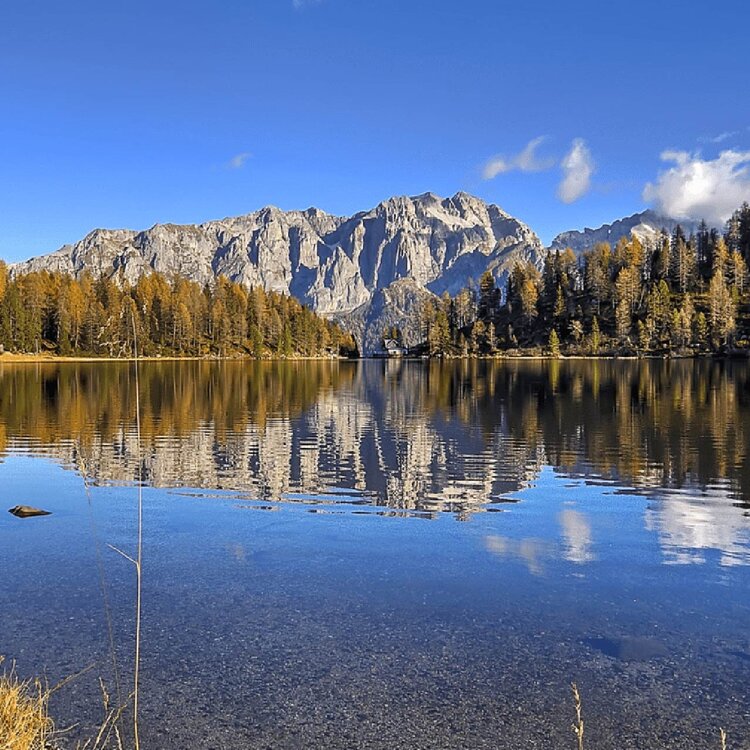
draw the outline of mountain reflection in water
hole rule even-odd
[[[141,367],[143,462],[136,464],[135,403],[131,363],[4,365],[0,367],[0,450],[48,453],[65,464],[81,468],[97,483],[143,482],[156,487],[232,490],[245,500],[375,506],[422,515],[452,510],[462,520],[520,499],[518,492],[533,483],[545,464],[576,481],[612,484],[613,490],[652,497],[645,519],[646,527],[658,535],[667,563],[704,562],[707,550],[719,549],[721,565],[748,564],[750,473],[746,460],[750,411],[750,371],[745,363],[697,361],[601,361],[321,362],[142,362]],[[569,507],[558,515],[565,559],[581,564],[595,559],[590,522],[580,511]],[[540,570],[548,553],[529,540],[512,542],[498,538],[486,540],[491,552],[524,558],[532,571]]]
[[[136,480],[144,486],[144,621],[141,720],[147,746],[170,750],[196,747],[403,750],[431,748],[566,747],[570,740],[570,681],[582,686],[589,743],[600,750],[655,747],[677,750],[716,746],[718,726],[726,727],[731,747],[747,747],[750,560],[748,363],[603,361],[412,362],[143,362],[140,368],[143,460],[136,459],[133,363],[0,365],[0,484],[8,505],[29,504],[52,512],[47,517],[23,520],[0,512],[1,651],[23,676],[47,675],[51,685],[93,663],[99,666],[55,694],[53,709],[60,726],[75,725],[67,746],[94,735],[101,721],[100,676],[112,686],[108,606],[118,661],[126,680],[132,663],[134,573],[108,545],[130,553],[136,537]]]

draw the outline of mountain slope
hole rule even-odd
[[[333,216],[314,208],[285,212],[271,206],[243,216],[195,225],[157,225],[145,231],[96,229],[77,243],[15,265],[13,271],[57,270],[79,276],[85,272],[109,276],[121,275],[130,282],[153,269],[168,275],[178,273],[205,285],[220,274],[248,286],[256,286],[293,295],[319,313],[332,316],[356,329],[365,352],[376,347],[385,323],[399,325],[407,331],[407,343],[415,342],[414,313],[421,299],[429,293],[456,292],[488,269],[502,282],[518,258],[540,263],[544,250],[538,238],[528,227],[496,206],[462,192],[445,200],[429,192],[417,197],[396,197],[349,218]]]
[[[568,247],[578,254],[601,242],[608,242],[614,246],[621,237],[628,237],[633,234],[646,244],[657,238],[663,228],[670,234],[679,223],[687,235],[697,230],[698,223],[690,220],[678,220],[661,215],[650,209],[619,220],[595,229],[587,228],[581,231],[575,230],[563,232],[555,237],[550,247],[551,250],[563,250]]]

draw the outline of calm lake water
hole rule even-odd
[[[570,682],[576,680],[583,696],[588,747],[601,749],[718,747],[718,726],[728,729],[731,747],[746,747],[750,737],[750,370],[746,362],[525,362],[141,363],[142,461],[137,454],[133,365],[123,364],[0,365],[0,489],[6,505],[30,504],[52,511],[51,516],[21,520],[0,512],[0,653],[15,661],[22,676],[45,672],[52,683],[93,663],[95,667],[54,695],[54,709],[62,725],[80,722],[68,741],[84,735],[101,719],[98,676],[116,692],[106,615],[110,611],[120,677],[126,691],[132,668],[134,572],[107,544],[134,553],[137,481],[145,488],[142,746],[153,749],[218,748],[572,748]]]

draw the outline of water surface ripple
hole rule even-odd
[[[0,513],[0,653],[15,660],[22,675],[46,673],[53,682],[92,663],[97,667],[56,694],[54,707],[61,724],[80,722],[67,741],[82,737],[100,720],[99,675],[115,690],[101,589],[104,580],[113,619],[118,666],[126,683],[132,673],[133,570],[106,545],[134,549],[136,482],[145,487],[143,742],[152,748],[474,748],[571,746],[571,680],[581,688],[590,745],[599,749],[717,747],[718,726],[726,727],[733,747],[750,741],[750,468],[750,369],[746,363],[598,361],[382,362],[150,362],[141,364],[142,456],[137,460],[133,368],[126,363],[0,365],[0,484],[8,508],[25,503],[53,511],[47,518],[21,519]]]

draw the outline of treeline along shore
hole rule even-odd
[[[723,234],[702,222],[697,232],[687,237],[678,225],[671,235],[663,232],[650,243],[643,243],[635,236],[621,239],[614,247],[604,242],[577,256],[570,250],[547,254],[542,271],[531,263],[518,263],[511,272],[505,290],[499,289],[491,272],[484,273],[477,286],[467,288],[452,297],[447,294],[426,303],[421,311],[424,342],[417,350],[431,356],[489,356],[501,354],[596,355],[682,355],[747,353],[750,349],[750,287],[747,280],[750,261],[750,207],[746,202],[730,219]],[[400,331],[393,329],[385,334],[398,340]]]
[[[137,353],[143,356],[248,356],[258,358],[281,357],[345,357],[357,355],[357,346],[352,336],[337,325],[316,314],[288,295],[266,291],[258,287],[248,289],[221,276],[213,285],[205,287],[181,277],[168,278],[157,272],[141,277],[133,286],[122,279],[98,278],[85,274],[79,279],[58,272],[34,272],[10,276],[6,265],[0,261],[0,343],[6,352],[60,355],[64,357],[130,357]]]
[[[671,234],[664,232],[645,243],[633,234],[613,246],[602,242],[577,256],[571,249],[547,253],[541,268],[531,262],[516,262],[501,290],[491,269],[454,296],[432,297],[416,308],[421,332],[417,346],[406,346],[398,326],[384,330],[382,352],[436,357],[567,356],[681,356],[750,353],[750,206],[746,203],[733,214],[722,233],[703,223],[688,237],[678,225]],[[228,357],[279,358],[355,357],[360,354],[355,338],[338,324],[320,316],[289,295],[247,287],[221,276],[205,287],[178,275],[169,276],[153,271],[130,284],[122,273],[97,279],[86,272],[76,278],[56,270],[14,273],[0,260],[0,347],[13,355],[77,357]]]

